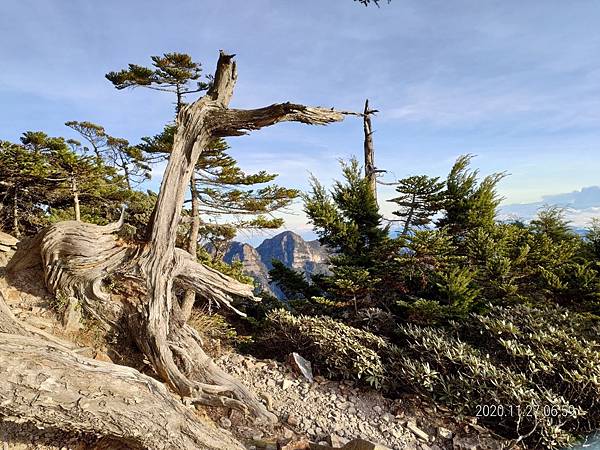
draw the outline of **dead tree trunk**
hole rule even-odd
[[[193,173],[190,183],[191,207],[191,223],[188,241],[188,246],[187,250],[195,260],[197,257],[197,252],[200,223],[200,217],[198,193],[197,191],[195,175]],[[187,322],[191,315],[196,298],[196,292],[193,290],[187,290],[184,295],[181,308],[183,320]]]
[[[233,56],[220,53],[213,85],[206,95],[192,104],[183,106],[178,114],[176,135],[148,231],[148,241],[138,245],[123,243],[114,233],[121,225],[98,226],[74,221],[58,223],[46,230],[40,240],[40,252],[48,288],[53,292],[77,300],[85,312],[101,321],[108,327],[116,327],[129,334],[149,360],[157,374],[180,395],[198,403],[233,407],[250,411],[258,417],[271,421],[276,420],[252,392],[218,368],[202,350],[202,342],[195,330],[184,323],[178,303],[173,301],[172,289],[175,283],[194,290],[204,297],[232,307],[234,297],[253,298],[251,286],[240,283],[200,264],[185,251],[174,248],[186,190],[199,155],[215,138],[239,135],[284,121],[293,121],[309,124],[322,125],[342,120],[345,114],[331,109],[309,107],[290,103],[276,104],[253,110],[228,109],[237,76]],[[107,293],[108,282],[114,287]]]
[[[374,147],[372,135],[373,134],[371,120],[371,115],[378,111],[369,109],[369,103],[368,98],[365,102],[363,117],[364,141],[364,164],[365,176],[376,203],[377,203],[377,186],[376,175],[377,173],[374,161]]]
[[[76,178],[74,174],[71,174],[72,193],[74,204],[75,221],[81,221],[80,206],[79,196],[79,192]]]

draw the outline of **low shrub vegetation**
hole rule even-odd
[[[459,414],[479,417],[480,421],[505,436],[534,448],[563,448],[600,426],[600,343],[592,338],[598,327],[593,320],[562,308],[533,308],[520,305],[511,307],[492,307],[485,315],[473,314],[463,323],[451,321],[448,326],[425,326],[414,324],[399,324],[394,331],[395,337],[391,340],[348,325],[326,316],[295,316],[283,309],[272,311],[267,317],[267,326],[261,339],[262,345],[269,345],[272,351],[296,351],[311,358],[316,370],[332,378],[351,379],[384,390],[391,395],[406,391],[419,392],[454,409]]]
[[[598,222],[593,222],[585,237],[573,232],[559,207],[542,208],[535,219],[528,223],[519,221],[499,222],[495,215],[500,201],[495,188],[505,174],[492,174],[480,180],[477,171],[469,169],[471,155],[460,156],[445,181],[421,175],[398,181],[396,202],[401,224],[398,235],[393,238],[355,161],[343,166],[344,181],[335,183],[331,193],[315,180],[312,192],[305,195],[305,209],[322,244],[332,249],[331,275],[310,280],[281,267],[271,273],[271,279],[290,297],[285,309],[276,309],[267,314],[257,344],[273,353],[296,351],[310,358],[317,370],[331,377],[351,378],[395,396],[404,391],[425,395],[464,416],[474,416],[501,435],[531,449],[562,449],[600,428],[600,346],[599,335],[600,263]]]

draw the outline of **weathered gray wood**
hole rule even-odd
[[[223,405],[251,411],[254,415],[272,422],[277,420],[251,391],[215,366],[202,349],[201,339],[191,327],[187,326],[178,303],[173,301],[173,285],[178,283],[224,305],[234,308],[232,301],[236,296],[253,299],[251,287],[197,263],[187,252],[174,248],[185,194],[200,153],[217,137],[238,135],[283,121],[291,121],[320,125],[342,120],[347,113],[289,103],[276,104],[253,110],[227,109],[237,78],[236,66],[232,56],[221,52],[211,88],[203,98],[180,109],[177,119],[177,132],[149,226],[147,242],[137,245],[122,242],[115,234],[123,222],[102,227],[75,221],[58,223],[45,230],[39,239],[39,248],[32,244],[29,250],[40,253],[47,287],[54,293],[80,303],[83,311],[110,327],[120,328],[131,336],[150,362],[157,374],[180,395],[198,403]],[[114,286],[110,291],[104,288],[108,281]],[[29,257],[31,265],[36,257]]]
[[[0,294],[0,421],[27,422],[40,428],[57,429],[72,432],[81,432],[109,438],[135,448],[162,449],[239,449],[243,448],[231,435],[202,421],[192,412],[171,395],[163,384],[130,368],[87,358],[77,351],[74,345],[49,336],[39,330],[16,321]]]
[[[71,186],[72,194],[74,205],[75,220],[77,221],[81,221],[80,207],[79,194],[79,190],[77,182],[77,180],[74,174],[71,174]]]
[[[364,145],[364,165],[365,177],[369,185],[371,191],[377,204],[377,179],[376,181],[377,172],[374,160],[374,152],[373,135],[371,119],[371,115],[378,111],[369,109],[369,102],[367,98],[365,105],[363,115]]]
[[[172,333],[170,320],[173,307],[172,288],[176,272],[174,257],[176,236],[186,189],[201,151],[216,137],[237,135],[282,121],[296,121],[312,124],[324,124],[343,119],[343,114],[329,109],[313,108],[287,103],[251,110],[235,110],[227,108],[232,95],[237,77],[236,66],[232,56],[221,53],[217,65],[213,85],[206,95],[194,103],[183,107],[177,117],[177,131],[173,147],[161,186],[149,232],[149,242],[139,262],[139,268],[146,282],[147,298],[142,304],[143,316],[144,339],[138,342],[158,373],[169,382],[181,395],[202,398],[206,397],[200,388],[182,373],[175,361],[172,349],[168,344]],[[252,410],[260,416],[274,422],[275,417],[258,402],[253,400],[248,391],[242,395]]]
[[[199,200],[196,185],[195,175],[193,173],[190,183],[191,207],[191,221],[188,241],[187,250],[194,259],[197,257],[197,252],[200,224]],[[190,289],[185,292],[181,305],[182,317],[187,322],[191,315],[196,299],[196,292]]]
[[[78,432],[94,433],[144,448],[159,449],[238,449],[244,448],[230,436],[219,429],[202,422],[188,409],[172,397],[164,385],[130,368],[85,358],[34,338],[0,332],[0,416],[3,420],[31,422],[42,428],[49,427]]]

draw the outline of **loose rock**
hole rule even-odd
[[[310,362],[295,352],[290,354],[288,358],[288,362],[294,371],[295,371],[305,377],[311,384],[314,380],[312,370],[312,366]]]

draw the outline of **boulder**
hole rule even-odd
[[[312,366],[310,362],[298,354],[294,352],[288,356],[288,362],[293,370],[301,375],[305,378],[312,384],[314,380],[312,370]]]
[[[5,251],[12,250],[16,249],[17,244],[19,241],[18,239],[8,234],[1,231],[0,232],[0,244],[3,248],[7,248],[9,250],[2,250]]]

